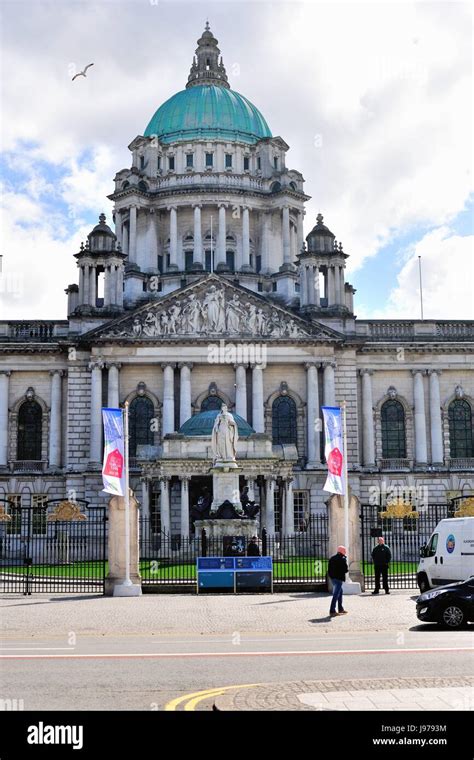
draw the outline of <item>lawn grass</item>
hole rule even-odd
[[[324,579],[327,571],[328,560],[309,557],[293,557],[286,560],[275,560],[273,564],[274,581],[289,579],[320,580]],[[32,565],[29,569],[30,575],[40,577],[65,578],[99,578],[108,573],[108,563],[98,561],[78,562],[68,565]],[[181,563],[164,560],[153,560],[140,560],[140,574],[145,581],[162,580],[181,580],[196,581],[196,562]],[[403,561],[395,561],[390,564],[389,575],[398,575],[415,574],[417,569],[417,562]],[[0,567],[0,574],[25,575],[28,568],[22,565],[16,566]],[[364,562],[364,574],[368,577],[375,575],[372,563]]]

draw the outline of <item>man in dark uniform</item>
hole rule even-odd
[[[388,546],[386,546],[383,537],[378,537],[378,546],[375,546],[372,552],[372,557],[374,565],[375,583],[374,595],[379,593],[380,589],[380,576],[382,576],[383,587],[386,594],[389,594],[388,578],[389,564],[391,560],[391,552]]]

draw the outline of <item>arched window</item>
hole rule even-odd
[[[388,459],[402,459],[406,458],[405,414],[403,406],[398,400],[388,400],[382,405],[381,412],[382,440],[382,457]]]
[[[142,181],[141,180],[138,184],[138,189],[144,192],[148,192],[148,186],[146,182]]]
[[[470,405],[465,399],[455,399],[450,403],[448,411],[449,423],[450,447],[450,454],[451,458],[474,458],[473,439],[472,410]]]
[[[129,449],[129,453],[131,457],[137,457],[137,447],[143,445],[154,445],[154,434],[151,428],[151,421],[154,416],[154,408],[153,403],[147,396],[137,396],[130,405],[129,410],[129,434],[130,438]]]
[[[41,460],[42,438],[42,410],[39,404],[33,400],[26,400],[20,407],[18,414],[18,433],[17,456],[17,460]]]
[[[270,192],[273,193],[279,192],[281,189],[281,184],[278,182],[273,182],[270,188]]]
[[[201,404],[201,412],[209,411],[214,410],[220,410],[224,402],[219,396],[213,395],[209,395],[211,396],[206,397]]]
[[[297,444],[297,425],[296,421],[297,417],[296,406],[295,402],[290,396],[278,396],[273,403],[272,408],[272,430],[273,444]]]

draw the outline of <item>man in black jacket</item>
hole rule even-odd
[[[389,564],[391,560],[391,552],[388,546],[386,546],[383,537],[378,537],[378,546],[375,546],[372,552],[372,557],[374,565],[375,583],[374,595],[379,593],[380,589],[380,576],[382,576],[383,587],[386,594],[389,594],[388,577]]]
[[[329,559],[328,568],[328,574],[333,586],[333,594],[330,609],[330,617],[347,614],[343,607],[343,585],[348,568],[346,553],[346,548],[342,545],[337,548],[337,553]],[[336,603],[338,607],[338,611],[336,613]]]

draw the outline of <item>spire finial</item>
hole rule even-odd
[[[206,20],[205,31],[210,31],[210,27],[208,17]]]

